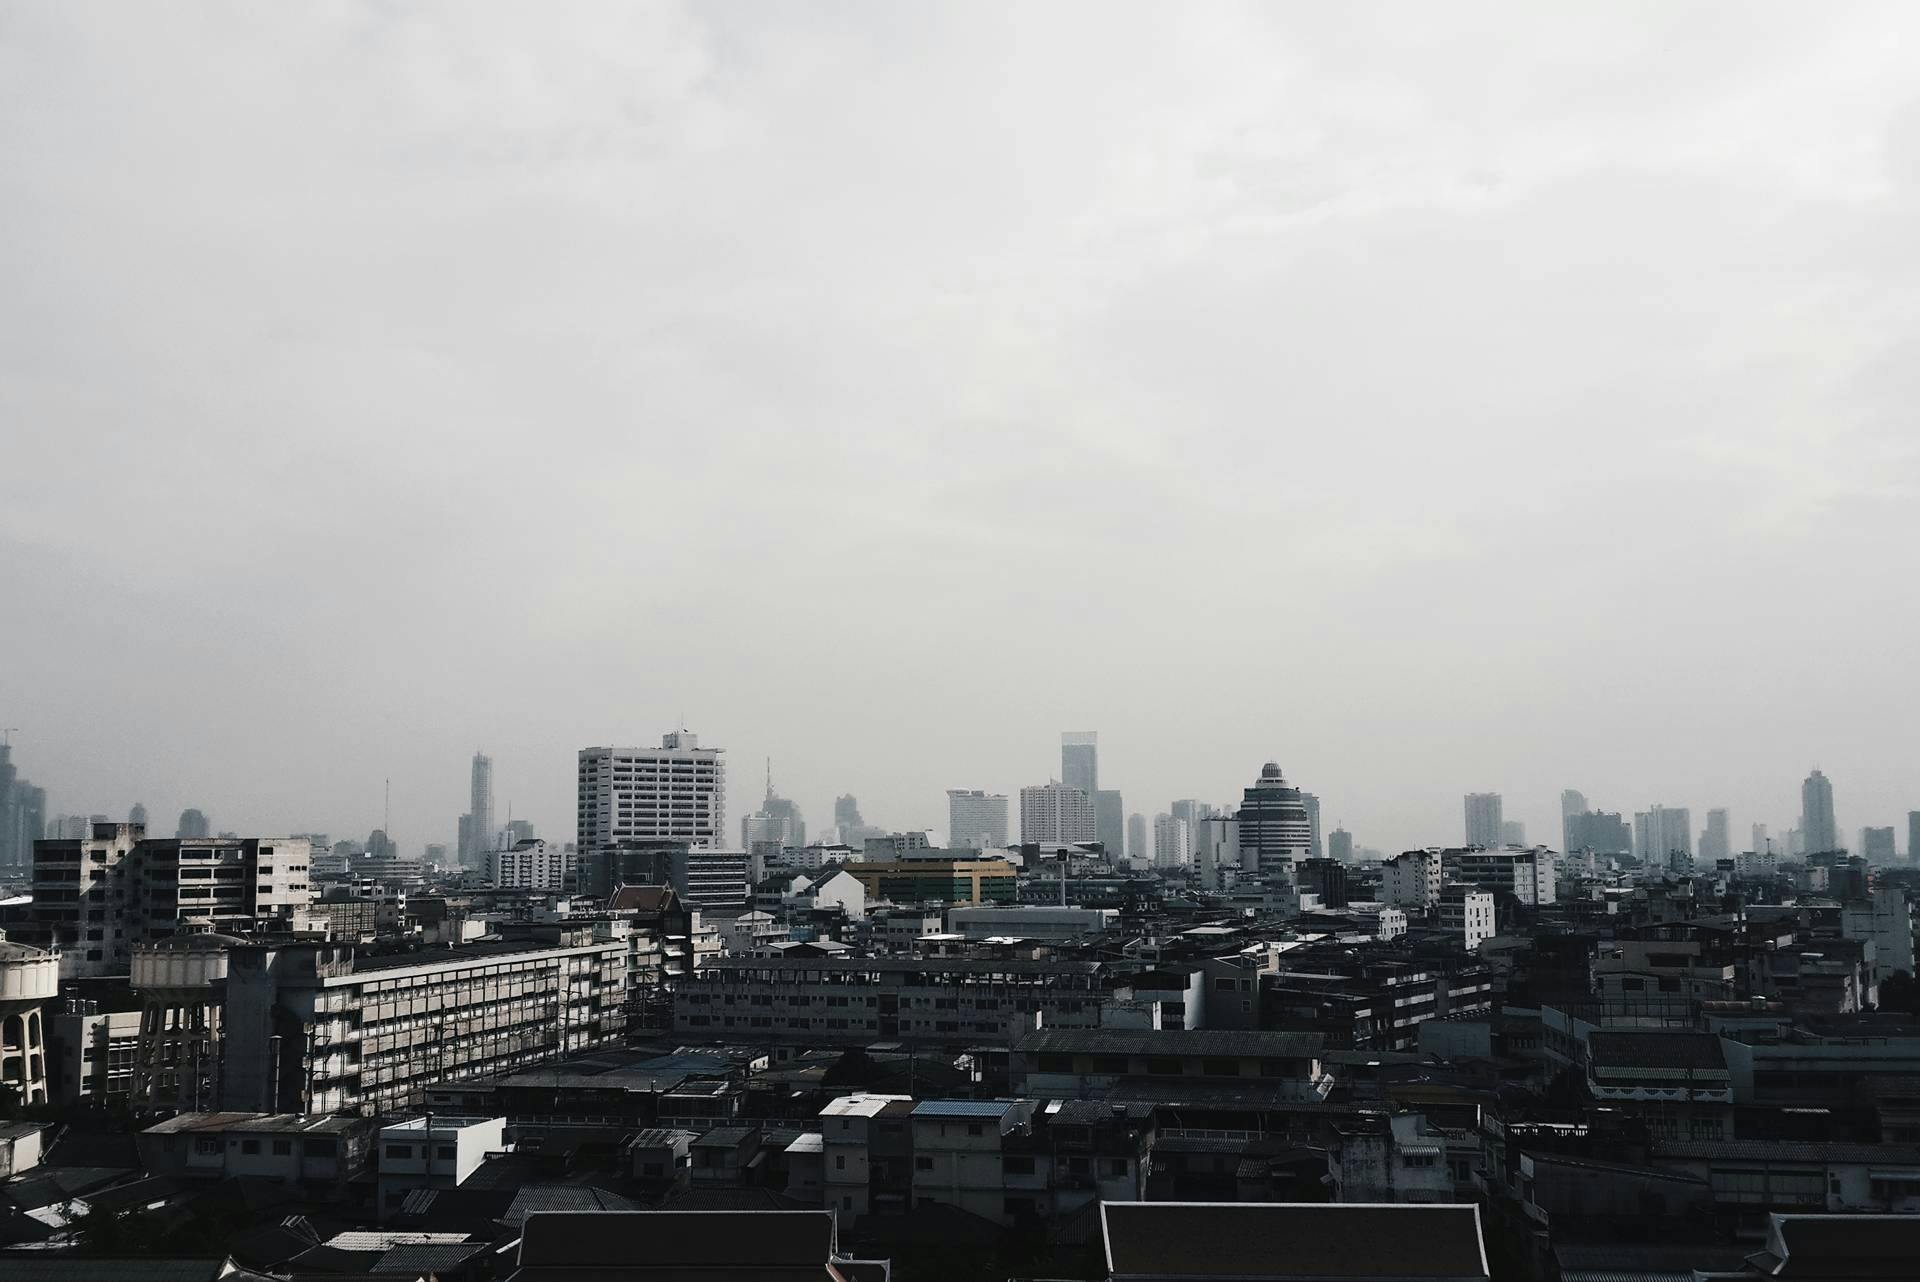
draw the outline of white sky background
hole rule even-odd
[[[763,757],[817,825],[844,790],[879,824],[944,828],[947,786],[1013,791],[1057,772],[1059,730],[1099,729],[1104,781],[1149,815],[1180,795],[1229,802],[1271,756],[1369,846],[1456,841],[1465,790],[1498,789],[1535,839],[1558,842],[1558,790],[1575,785],[1606,808],[1731,806],[1735,826],[1794,823],[1805,770],[1827,770],[1845,832],[1920,808],[1920,530],[1920,6],[1888,5],[904,5],[0,4],[0,722],[57,811],[206,808],[219,828],[366,835],[390,775],[401,842],[452,841],[475,747],[495,755],[497,805],[570,837],[577,746],[654,740],[682,719],[732,760],[730,831],[759,790]]]

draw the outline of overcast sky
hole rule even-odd
[[[946,787],[1013,791],[1057,773],[1060,730],[1099,729],[1104,781],[1149,815],[1181,795],[1227,802],[1273,757],[1368,846],[1458,841],[1463,791],[1500,790],[1535,838],[1557,842],[1561,787],[1611,808],[1731,806],[1735,825],[1795,822],[1802,775],[1825,768],[1845,833],[1920,809],[1920,421],[1920,6],[1891,5],[1121,4],[102,4],[0,0],[0,721],[56,811],[206,808],[219,828],[367,835],[388,777],[402,846],[452,840],[476,747],[496,757],[498,806],[571,838],[574,750],[688,726],[730,753],[730,832],[760,790],[763,758],[816,824],[851,790],[874,823],[944,828]]]

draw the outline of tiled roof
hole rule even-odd
[[[526,1221],[517,1262],[524,1267],[631,1265],[644,1244],[645,1265],[651,1270],[684,1270],[734,1266],[823,1268],[835,1248],[834,1216],[824,1211],[681,1212],[677,1211],[538,1213]]]

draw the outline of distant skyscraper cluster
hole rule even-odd
[[[20,777],[12,758],[11,744],[0,743],[0,867],[13,868],[30,866],[33,861],[33,843],[45,837],[46,813],[46,792]]]

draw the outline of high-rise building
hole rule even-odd
[[[1566,830],[1565,840],[1569,851],[1586,850],[1599,854],[1624,855],[1633,853],[1634,841],[1631,827],[1618,812],[1586,811],[1563,820]]]
[[[182,812],[177,823],[176,837],[183,839],[201,839],[211,836],[212,828],[209,817],[198,809],[189,808]]]
[[[1862,828],[1859,854],[1870,864],[1878,865],[1891,864],[1896,860],[1895,829],[1891,826]]]
[[[1820,770],[1814,769],[1802,784],[1802,818],[1800,829],[1806,853],[1818,853],[1836,850],[1839,846],[1838,830],[1835,818],[1832,784]]]
[[[1672,868],[1672,856],[1679,855],[1691,857],[1693,853],[1693,840],[1689,808],[1672,808],[1656,805],[1646,812],[1636,812],[1634,823],[1635,855],[1650,867]]]
[[[697,735],[681,731],[664,735],[660,748],[590,747],[578,752],[578,842],[580,849],[624,843],[684,842],[705,847],[720,843],[724,818],[724,764],[721,749],[699,747]]]
[[[22,868],[32,864],[33,843],[46,836],[46,793],[22,778],[12,760],[10,744],[0,743],[0,868]]]
[[[1575,841],[1573,820],[1588,811],[1588,801],[1583,793],[1575,789],[1565,789],[1561,795],[1561,807],[1563,822],[1562,847],[1564,851],[1573,851],[1581,848]]]
[[[1303,790],[1301,794],[1301,802],[1308,815],[1310,831],[1309,849],[1311,858],[1318,859],[1324,857],[1324,847],[1320,811],[1320,800],[1317,795]]]
[[[1518,820],[1503,820],[1501,824],[1501,844],[1507,846],[1527,846],[1525,823]]]
[[[1907,855],[1908,861],[1920,865],[1920,811],[1910,811],[1908,817],[1908,826],[1909,834]]]
[[[1099,790],[1098,769],[1097,732],[1067,732],[1062,734],[1062,770],[1060,781],[1065,786],[1083,791],[1091,797]]]
[[[1714,808],[1707,812],[1706,827],[1701,831],[1698,852],[1704,867],[1711,868],[1720,860],[1732,858],[1729,811],[1724,808]]]
[[[498,844],[498,834],[494,828],[492,762],[489,756],[476,752],[470,762],[470,805],[462,831],[462,842],[458,857],[464,865],[483,866],[487,856]]]
[[[1342,827],[1337,827],[1328,835],[1328,854],[1331,859],[1344,863],[1351,863],[1353,859],[1353,835]]]
[[[1767,823],[1754,823],[1751,829],[1751,851],[1757,855],[1767,855],[1771,850],[1772,843]]]
[[[505,830],[508,848],[522,841],[538,839],[532,822],[524,819],[513,819],[508,821]]]
[[[1093,799],[1088,792],[1057,782],[1022,788],[1020,795],[1021,839],[1023,843],[1047,842],[1088,843],[1098,839]]]
[[[1169,812],[1173,817],[1183,819],[1188,823],[1190,834],[1198,834],[1202,823],[1211,818],[1225,817],[1223,812],[1213,805],[1190,798],[1173,801],[1169,807]]]
[[[1464,798],[1465,828],[1465,845],[1497,848],[1503,844],[1502,822],[1502,796],[1497,793],[1471,793]]]
[[[1121,859],[1125,854],[1125,813],[1121,791],[1102,788],[1093,794],[1096,826],[1096,838],[1103,846],[1110,859]]]
[[[1242,804],[1235,816],[1239,824],[1242,871],[1262,875],[1278,872],[1291,873],[1293,865],[1311,856],[1311,823],[1299,790],[1288,783],[1276,762],[1266,762],[1256,783],[1244,790]]]
[[[1008,798],[1003,794],[991,794],[979,789],[950,789],[947,793],[949,804],[948,846],[952,848],[973,849],[1004,848],[1008,843]]]
[[[1237,875],[1243,855],[1238,820],[1230,818],[1211,817],[1202,821],[1198,832],[1190,832],[1193,859],[1203,887],[1215,891],[1223,889],[1228,869]]]
[[[759,810],[743,817],[741,848],[762,859],[776,858],[782,849],[805,847],[806,843],[806,826],[799,807],[792,800],[779,796],[774,789],[769,761],[765,797]]]
[[[136,802],[130,809],[127,823],[144,828],[148,825],[148,812],[143,803]]]
[[[1154,863],[1156,867],[1169,868],[1185,866],[1191,862],[1191,834],[1186,821],[1168,814],[1162,814],[1156,817],[1154,825]]]
[[[1129,860],[1143,862],[1151,859],[1151,849],[1148,822],[1144,815],[1137,812],[1129,816],[1127,824],[1127,842],[1126,855]]]

